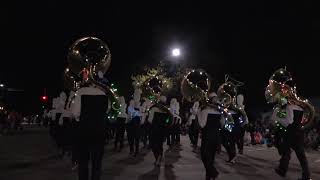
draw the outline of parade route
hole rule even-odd
[[[25,129],[23,133],[10,136],[0,136],[0,180],[77,180],[77,172],[71,170],[71,162],[69,158],[60,159],[56,157],[55,149],[46,129],[34,127]],[[154,159],[151,151],[143,149],[138,157],[130,157],[127,142],[123,151],[119,153],[113,151],[113,144],[107,145],[103,162],[102,180],[199,180],[205,179],[205,171],[198,153],[193,152],[187,136],[182,136],[181,146],[169,151],[165,144],[165,158],[160,168],[155,168],[153,164]],[[286,178],[280,178],[273,172],[273,168],[277,165],[278,156],[277,151],[273,148],[268,148],[260,145],[256,146],[245,147],[244,155],[239,155],[236,164],[231,165],[224,162],[227,158],[224,151],[216,156],[216,166],[220,174],[218,180],[270,180],[279,180],[283,179],[288,180],[296,180],[300,175],[300,166],[294,153],[290,162],[289,171]],[[312,174],[313,180],[320,180],[320,175],[319,152],[308,152],[307,155]]]

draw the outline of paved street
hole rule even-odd
[[[46,129],[34,128],[28,128],[23,133],[12,136],[0,136],[0,180],[77,180],[77,173],[71,170],[71,163],[69,158],[61,159],[56,158],[54,145],[49,137]],[[157,179],[162,180],[200,180],[205,178],[205,172],[198,154],[194,153],[186,136],[182,136],[182,146],[172,151],[166,151],[165,156],[165,160],[160,168],[154,168],[153,163],[153,156],[151,152],[145,150],[136,158],[130,157],[127,148],[121,153],[113,152],[111,144],[106,147],[105,156],[103,163],[103,180],[124,180],[128,179],[133,180],[153,180]],[[229,165],[225,163],[226,155],[224,152],[216,157],[216,165],[220,174],[218,179],[223,180],[270,180],[282,180],[273,171],[279,157],[275,149],[261,146],[255,146],[253,147],[245,147],[245,151],[244,155],[239,156],[237,163],[233,165]],[[314,180],[320,180],[320,152],[308,152],[308,158]],[[286,180],[295,180],[300,174],[300,167],[295,155],[293,153],[288,174]]]

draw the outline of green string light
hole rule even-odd
[[[165,122],[167,123],[165,124],[168,124],[170,120],[169,119],[168,117]]]

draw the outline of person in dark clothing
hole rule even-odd
[[[60,134],[61,132],[61,143],[62,149],[61,156],[62,158],[65,154],[66,153],[71,153],[72,139],[72,113],[67,109],[66,109],[62,111],[62,114],[60,118],[58,123],[59,123],[61,127],[62,125],[61,129]]]
[[[243,154],[244,140],[244,136],[246,131],[246,127],[244,126],[245,127],[241,127],[239,137],[236,143],[238,150],[239,154]]]
[[[269,80],[269,83],[266,89],[265,93],[265,97],[268,103],[271,103],[275,105],[274,110],[272,117],[276,124],[278,130],[275,138],[280,138],[275,145],[278,147],[281,157],[279,165],[274,171],[279,175],[285,177],[287,172],[292,150],[294,150],[299,161],[302,169],[302,175],[301,180],[311,180],[311,174],[309,168],[307,159],[305,154],[304,145],[305,126],[309,125],[311,121],[312,122],[314,114],[314,107],[305,100],[297,96],[296,91],[290,72],[285,69],[279,69],[273,73]]]
[[[241,123],[240,128],[239,138],[238,138],[236,143],[238,150],[239,154],[243,154],[244,141],[245,131],[246,133],[247,124],[249,123],[248,118],[249,117],[245,117],[247,118],[245,123]],[[244,111],[245,107],[243,103],[244,101],[244,96],[241,94],[240,93],[237,97],[237,101],[236,102],[238,107],[243,109]]]
[[[128,115],[129,117],[127,125],[128,139],[129,144],[130,148],[130,154],[132,154],[135,156],[137,156],[139,152],[139,147],[141,132],[141,114],[139,108],[135,108],[134,105],[135,104],[134,100],[131,100],[128,109]]]
[[[214,106],[206,106],[202,108],[203,109],[198,113],[199,124],[201,128],[202,137],[201,144],[201,158],[203,163],[206,170],[206,180],[212,180],[216,179],[219,173],[218,172],[214,165],[215,155],[217,151],[219,145],[220,133],[219,129],[221,128],[224,122],[221,116],[221,112]]]
[[[127,119],[127,112],[126,114],[127,105],[126,105],[124,97],[123,96],[119,98],[119,100],[121,105],[120,109],[120,113],[117,118],[116,125],[116,135],[114,148],[116,151],[118,147],[118,143],[119,145],[120,143],[118,151],[120,152],[122,150],[123,146],[124,136],[125,130],[125,126]]]
[[[301,165],[302,169],[302,180],[310,180],[310,171],[308,166],[308,162],[305,154],[304,145],[304,131],[299,127],[299,123],[302,118],[303,114],[303,109],[296,105],[286,105],[285,110],[287,114],[288,114],[286,118],[280,118],[275,115],[273,117],[281,124],[278,126],[282,126],[283,130],[281,139],[278,143],[279,152],[281,156],[279,167],[275,170],[277,174],[284,177],[287,171],[291,155],[291,149],[294,150]]]
[[[75,137],[76,145],[78,153],[78,172],[79,180],[89,180],[89,170],[88,165],[91,160],[91,180],[100,180],[101,174],[102,163],[102,159],[104,154],[104,148],[106,136],[106,119],[105,114],[108,107],[108,98],[104,92],[92,84],[88,87],[83,87],[79,89],[72,105],[71,109],[75,119],[79,122]]]
[[[170,110],[171,112],[174,116],[172,128],[172,145],[176,145],[180,143],[181,125],[181,117],[179,116],[180,106],[176,98],[172,98],[170,104]]]
[[[150,124],[147,120],[148,114],[148,110],[151,103],[151,101],[145,98],[144,99],[141,106],[140,110],[141,114],[141,139],[143,143],[143,148],[145,148],[145,149],[149,147],[150,131]]]
[[[181,118],[177,117],[174,117],[173,132],[173,140],[174,144],[179,145],[180,143],[181,126]]]
[[[241,137],[243,139],[244,134],[240,134],[244,125],[248,123],[248,119],[246,113],[244,112],[243,99],[243,95],[238,95],[240,97],[237,97],[237,89],[237,85],[232,82],[228,81],[219,86],[217,97],[217,101],[219,104],[220,109],[223,113],[223,119],[225,120],[225,124],[221,131],[222,135],[222,144],[228,153],[229,159],[226,161],[230,163],[235,163],[236,153],[236,146],[237,142],[239,142]],[[239,99],[237,104],[233,99]],[[239,148],[242,152],[243,145]],[[228,98],[225,97],[229,97],[229,101]]]
[[[190,116],[188,121],[189,131],[189,136],[192,146],[193,144],[194,149],[196,149],[198,144],[199,134],[199,127],[197,114],[199,110],[199,106],[200,106],[199,102],[195,102],[193,106],[190,110],[191,115]]]
[[[166,124],[166,120],[169,118],[169,114],[161,108],[156,104],[150,108],[149,113],[148,121],[151,125],[150,144],[153,153],[155,158],[155,163],[153,163],[157,166],[160,166],[163,156],[163,144],[165,137]],[[166,97],[165,96],[161,96],[160,98],[160,102],[163,106],[164,105],[166,101]]]
[[[228,162],[233,163],[235,162],[236,154],[236,143],[238,142],[240,135],[240,127],[238,119],[239,114],[238,114],[234,111],[229,110],[228,113],[230,113],[234,122],[234,123],[231,128],[227,126],[223,127],[221,132],[222,134],[221,138],[222,144],[226,150],[229,158],[227,161]],[[227,117],[223,117],[224,120]],[[228,125],[227,122],[226,125]]]
[[[61,137],[62,137],[61,132],[61,128],[59,127],[59,123],[58,123],[63,111],[62,105],[61,101],[62,102],[59,97],[53,99],[53,103],[52,107],[53,109],[49,111],[49,115],[50,121],[49,125],[50,125],[49,129],[49,133],[52,138],[56,144],[59,152],[58,151],[60,157],[61,155],[62,150]]]

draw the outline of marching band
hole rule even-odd
[[[59,156],[63,157],[66,152],[72,154],[72,163],[78,168],[80,180],[89,180],[88,164],[90,159],[92,163],[91,180],[100,180],[102,161],[107,134],[106,130],[110,120],[110,114],[107,119],[105,115],[116,109],[114,150],[118,153],[122,151],[126,134],[130,149],[130,155],[134,157],[138,156],[140,151],[140,142],[142,142],[145,148],[151,148],[155,159],[154,166],[159,167],[164,158],[163,145],[166,140],[169,149],[179,146],[183,127],[187,125],[191,145],[196,153],[199,139],[201,140],[200,154],[205,170],[206,180],[216,179],[219,173],[214,164],[215,157],[221,145],[225,148],[228,155],[227,163],[236,163],[237,147],[239,154],[243,153],[243,140],[246,130],[246,126],[249,122],[245,110],[243,95],[238,93],[239,84],[228,79],[220,85],[216,93],[211,90],[210,76],[202,70],[193,70],[187,73],[181,83],[181,91],[183,98],[172,97],[169,102],[162,92],[162,82],[158,78],[155,84],[153,80],[148,81],[145,89],[135,89],[132,99],[126,99],[122,96],[116,98],[118,102],[110,101],[115,96],[103,86],[95,80],[96,75],[103,76],[110,64],[109,50],[98,38],[87,38],[76,42],[71,49],[69,65],[76,77],[78,73],[82,79],[79,86],[78,82],[74,82],[74,87],[70,88],[70,93],[68,100],[65,93],[61,93],[59,97],[53,99],[52,108],[46,115],[50,120],[50,133],[59,148]],[[271,76],[266,92],[266,100],[275,106],[273,118],[279,127],[283,127],[283,132],[278,133],[279,144],[277,145],[281,157],[279,167],[274,171],[281,176],[285,177],[290,159],[291,149],[295,151],[302,168],[302,180],[311,180],[310,173],[303,145],[303,131],[312,121],[314,108],[307,101],[297,97],[290,73],[284,69],[280,69]],[[88,46],[97,43],[107,52],[98,57],[103,60],[91,59],[77,49],[77,45]],[[180,107],[179,100],[194,104],[188,111],[188,117],[181,116]],[[79,56],[83,56],[91,62],[83,62]],[[84,69],[90,74],[81,75]],[[86,40],[86,44],[80,44]]]

